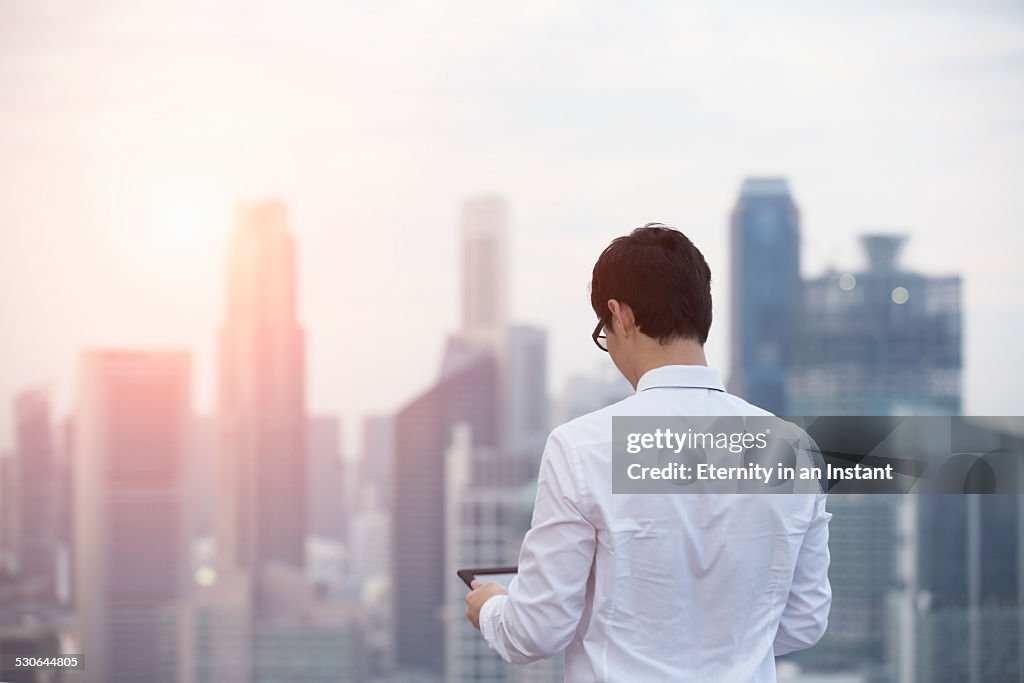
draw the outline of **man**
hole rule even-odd
[[[592,270],[591,303],[599,319],[593,337],[637,392],[619,403],[576,419],[553,430],[542,456],[532,525],[522,544],[518,574],[506,591],[500,584],[475,582],[467,598],[467,617],[504,660],[515,663],[535,661],[565,650],[565,681],[640,681],[775,682],[775,656],[814,645],[825,632],[830,604],[828,522],[824,494],[712,494],[660,495],[612,494],[612,416],[761,415],[770,414],[726,392],[716,371],[708,367],[703,349],[712,320],[710,269],[699,251],[684,234],[659,224],[649,224],[611,242]]]

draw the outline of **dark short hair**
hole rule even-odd
[[[650,223],[614,240],[602,253],[594,266],[591,285],[591,303],[596,314],[606,325],[611,315],[606,304],[611,298],[630,305],[640,332],[664,343],[676,338],[693,339],[703,345],[707,339],[712,320],[711,272],[703,256],[690,239],[676,229],[657,223]]]

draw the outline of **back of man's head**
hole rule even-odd
[[[627,235],[617,238],[604,250],[594,267],[591,285],[591,304],[598,317],[607,324],[610,317],[608,301],[612,299],[631,306],[639,331],[663,343],[676,339],[692,339],[703,345],[707,339],[712,320],[712,302],[710,288],[711,272],[703,256],[690,239],[677,230],[658,223],[649,223]]]

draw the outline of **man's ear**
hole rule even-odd
[[[628,337],[635,326],[635,319],[632,311],[629,305],[618,301],[614,299],[610,299],[607,303],[611,316],[611,321],[613,326],[617,324],[619,329],[617,331],[624,336]]]

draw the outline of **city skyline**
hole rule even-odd
[[[345,432],[343,452],[346,458],[357,458],[362,448],[361,436],[358,429],[353,429],[362,419],[378,414],[393,414],[418,393],[430,386],[432,365],[441,362],[444,354],[440,352],[436,358],[424,359],[429,371],[422,385],[410,385],[408,391],[396,396],[393,403],[375,410],[367,407],[358,412],[350,413],[310,407],[309,414],[336,415],[349,427]],[[735,314],[732,299],[723,300],[721,278],[712,265],[713,289],[718,284],[714,299],[715,317],[707,347],[710,365],[717,368],[727,379],[735,371],[730,362],[734,340],[724,338],[723,328],[731,329],[735,323],[727,319]],[[193,362],[193,394],[191,404],[197,416],[214,416],[217,411],[216,402],[217,364],[215,348],[208,351],[212,356],[205,363]],[[71,391],[71,379],[56,379],[32,382],[14,389],[11,398],[25,391],[46,391],[51,397],[58,396],[56,418],[63,418],[73,413],[73,395]],[[567,382],[575,376],[600,374],[600,364],[607,358],[595,357],[592,364],[578,362],[562,372],[548,388],[550,397],[557,402]],[[193,346],[169,343],[156,345],[133,344],[125,343],[78,348],[77,354],[86,348],[116,351],[142,349],[157,351],[165,349],[187,348],[194,358],[209,346],[201,341]],[[866,264],[866,257],[846,258],[840,263],[833,263],[823,270],[813,272],[810,278],[824,277],[829,272],[854,272]],[[236,214],[245,212],[259,206],[280,206],[281,211],[291,212],[291,208],[286,202],[277,198],[234,203]],[[0,456],[12,447],[9,425],[3,425],[10,416],[0,416]],[[477,202],[505,202],[499,194],[476,194],[465,199],[463,203],[471,205]],[[736,197],[742,198],[744,189],[747,183],[764,179],[774,181],[776,176],[749,176],[737,186]],[[297,323],[304,328],[312,328],[306,337],[316,336],[316,325],[310,325],[300,316]],[[230,269],[230,255],[226,245],[221,280]],[[972,378],[970,367],[965,367],[964,377],[965,395]],[[296,278],[301,280],[302,270],[300,256],[296,256]],[[500,267],[506,273],[511,269],[507,253]],[[303,249],[299,238],[293,237],[295,243],[293,248],[297,254]],[[507,226],[507,208],[503,207],[501,221]],[[581,302],[579,308],[590,313],[589,302]],[[916,270],[916,263],[903,263],[904,267]],[[508,287],[507,298],[514,296],[513,287]],[[552,329],[536,326],[547,334],[552,334]],[[778,176],[780,182],[789,184],[789,178]],[[981,414],[971,411],[968,403],[964,414]],[[457,224],[453,224],[452,234],[458,236]],[[801,265],[800,272],[807,278],[807,269]],[[728,233],[728,219],[723,226],[723,231]],[[219,303],[222,309],[228,303],[222,299]],[[424,340],[423,346],[431,346],[431,340]],[[938,275],[953,275],[952,271],[938,273]],[[800,204],[798,197],[794,197],[799,212]],[[299,231],[289,226],[292,235]],[[728,290],[735,295],[731,282]],[[291,294],[301,297],[302,291]],[[932,274],[926,267],[922,272]],[[296,306],[301,311],[301,300]],[[860,245],[856,244],[856,251],[860,251]],[[310,374],[316,376],[315,367]],[[801,257],[806,256],[801,248]],[[216,329],[213,338],[215,347]],[[313,383],[309,378],[306,383]]]
[[[170,343],[152,346],[125,343],[85,347],[77,350],[76,354],[87,348],[117,351],[142,349],[156,351],[167,349],[185,348],[194,356],[194,387],[190,402],[191,407],[197,416],[215,417],[217,411],[216,402],[217,364],[215,348],[211,350],[212,356],[205,362],[197,362],[195,358],[207,344],[202,342],[192,346]],[[431,381],[430,375],[445,353],[439,352],[437,357],[426,359],[430,373],[422,386],[413,387],[405,394],[396,396],[392,404],[377,411],[366,409],[356,413],[333,412],[329,410],[317,411],[313,406],[308,409],[308,415],[333,415],[350,428],[343,430],[344,436],[342,451],[346,460],[356,461],[362,449],[359,432],[355,427],[363,419],[376,415],[392,415],[416,396],[417,392],[429,388]],[[725,378],[730,378],[735,369],[729,358],[736,339],[724,339],[723,328],[732,329],[735,324],[727,318],[735,314],[732,307],[737,290],[736,282],[729,285],[730,299],[724,301],[721,292],[721,276],[717,274],[713,263],[713,292],[717,281],[719,291],[715,296],[715,317],[708,345],[709,365],[719,370]],[[71,390],[73,383],[71,377],[62,381],[58,379],[45,382],[36,382],[15,388],[10,398],[27,391],[45,391],[55,405],[55,419],[64,419],[74,412],[74,396]],[[509,237],[508,216],[509,210],[501,196],[490,194],[468,196],[462,203],[463,211],[468,207],[481,207],[474,210],[496,212],[505,232],[504,247],[508,246]],[[600,363],[607,358],[597,356],[589,367],[585,364],[557,377],[548,387],[549,394],[556,403],[566,385],[575,376],[600,374]],[[237,203],[233,205],[236,216],[244,216],[260,207],[278,207],[281,212],[293,213],[291,207],[283,200],[274,198]],[[853,272],[867,265],[866,255],[855,259],[847,259],[841,264],[831,264],[824,270],[813,272],[809,279],[822,279],[830,272]],[[780,182],[784,185],[790,184],[790,178],[782,176],[748,176],[737,185],[734,203],[742,200],[745,189],[751,182]],[[0,416],[0,457],[11,450],[12,443],[8,425],[3,424],[10,416]],[[296,280],[301,281],[302,265],[298,254],[303,248],[298,238],[294,237],[297,231],[294,226],[289,225],[296,255],[291,257],[295,260]],[[222,271],[219,276],[222,283],[232,267],[229,250],[225,245]],[[498,267],[507,273],[515,268],[515,263],[507,253],[504,260],[510,264],[503,263]],[[971,383],[972,376],[970,367],[965,367],[964,377],[965,395]],[[315,337],[315,323],[312,327],[300,315],[296,323],[304,329],[313,328],[310,333]],[[787,194],[792,190],[785,188],[785,194],[796,201],[797,211],[801,210],[799,199]],[[903,269],[914,270],[918,269],[904,258]],[[923,271],[928,274],[951,275],[954,271],[933,273],[926,267]],[[801,262],[800,273],[807,279],[807,269]],[[456,222],[451,230],[458,239],[459,229]],[[503,296],[510,299],[513,294],[510,287],[506,286],[507,292]],[[221,311],[227,304],[227,294],[220,302]],[[964,410],[964,414],[981,414],[971,412],[969,402]],[[861,252],[860,237],[855,242],[856,251]],[[466,325],[466,310],[462,310],[462,324]],[[728,233],[729,225],[727,220],[723,225],[723,230]],[[589,303],[582,303],[580,307],[590,310]],[[302,291],[290,293],[301,298]],[[301,300],[295,304],[297,310],[301,309]],[[550,335],[552,330],[538,327]],[[801,260],[806,256],[801,248]],[[216,340],[216,328],[211,338]],[[308,390],[304,398],[309,403]],[[452,329],[459,327],[457,320]],[[1014,411],[1006,411],[1001,414],[1009,414]],[[507,311],[502,317],[509,318]],[[306,380],[307,385],[311,383],[311,378]],[[315,376],[315,367],[310,374]],[[970,333],[965,339],[972,339]],[[431,340],[425,340],[428,346]]]
[[[489,515],[509,526],[497,540],[503,562],[511,562],[526,518],[512,524],[508,514],[526,513],[545,419],[525,409],[545,403],[546,333],[542,329],[517,325],[499,313],[506,288],[504,268],[493,267],[506,231],[504,206],[499,200],[474,198],[464,204],[461,292],[465,303],[485,294],[491,301],[476,308],[487,315],[467,315],[451,336],[434,386],[395,414],[394,518],[389,526],[367,516],[363,521],[380,531],[390,527],[394,607],[394,660],[398,676],[435,677],[447,671],[462,671],[469,681],[489,670],[506,671],[462,623],[447,614],[444,603],[456,603],[449,566],[500,562],[478,539],[491,537]],[[95,351],[84,354],[76,426],[76,451],[86,455],[76,473],[76,484],[86,495],[76,495],[76,544],[103,547],[119,522],[89,513],[105,496],[103,459],[116,464],[110,490],[151,506],[155,496],[179,506],[177,482],[186,482],[183,423],[196,417],[191,407],[189,351],[170,356],[150,351]],[[224,355],[221,368],[229,419],[237,407],[268,412],[260,424],[291,425],[297,409],[310,427],[313,419],[294,399],[304,371],[301,359],[303,329],[295,318],[295,266],[286,208],[280,201],[245,205],[240,211],[230,268],[226,272],[229,303],[220,335]],[[310,634],[324,637],[309,652],[346,672],[357,671],[362,606],[314,602],[313,584],[280,566],[257,581],[216,572],[216,581],[206,586],[196,572],[197,593],[193,603],[182,583],[172,587],[166,578],[184,567],[180,550],[174,565],[159,582],[124,582],[152,598],[148,611],[128,614],[114,601],[107,607],[90,599],[79,607],[79,619],[112,624],[108,633],[94,628],[112,643],[129,643],[119,625],[182,621],[197,645],[236,634],[232,615],[250,599],[231,602],[232,591],[266,584],[269,603],[280,617],[283,600],[299,599],[298,620],[284,625],[253,619],[251,629],[253,679],[262,666],[284,666],[281,654],[302,635],[302,618],[315,618]],[[936,307],[922,275],[898,265],[901,236],[874,234],[863,239],[870,260],[867,271],[856,271],[855,286],[837,273],[805,281],[805,307],[817,290],[834,290],[822,318],[834,317],[866,298],[849,294],[883,294],[870,297],[872,315],[847,315],[894,336],[889,347],[899,358],[911,354],[925,371],[942,358],[916,352],[919,335],[902,335],[904,325],[886,311],[895,306],[902,312]],[[878,621],[885,592],[870,593],[851,581],[846,604],[837,599],[834,611],[846,628],[832,627],[838,642],[850,635],[864,639],[845,651],[820,644],[802,666],[895,666],[878,655],[877,628],[863,626]],[[178,664],[202,678],[208,668],[244,657],[243,650],[204,647]],[[174,515],[123,515],[122,523],[166,526],[165,534],[129,535],[115,551],[124,554],[145,544],[144,539],[175,534]],[[787,240],[791,231],[777,229],[775,206],[763,206],[761,219],[754,210],[750,234],[763,241]],[[76,585],[79,595],[108,571],[91,550],[77,566]],[[172,360],[173,392],[140,393],[136,376],[142,368],[145,380],[163,380],[165,357]],[[856,515],[875,502],[840,499],[846,533],[860,534]],[[302,460],[302,442],[281,443],[274,436],[265,443],[288,454],[288,463],[315,475]],[[146,652],[178,644],[176,639],[157,629],[144,638],[131,634]],[[228,430],[223,455],[231,463],[232,444],[261,443],[263,439]],[[895,553],[890,537],[868,532],[880,545],[867,564]],[[929,396],[925,387],[912,384],[906,397],[927,413]],[[868,378],[888,377],[890,372],[862,357],[856,364]],[[284,534],[293,540],[315,534],[301,514],[298,528]],[[959,296],[941,298],[954,308],[947,324],[959,330]],[[161,440],[162,450],[152,453],[144,446],[174,428],[180,436]],[[103,381],[117,381],[123,376],[133,379],[118,391],[100,391]],[[259,526],[269,549],[281,528]],[[833,567],[838,572],[856,568],[837,552]],[[911,299],[896,299],[896,283],[907,284]],[[141,443],[144,456],[136,462],[126,456]],[[387,570],[380,557],[366,559],[378,572]],[[221,481],[215,499],[231,502],[224,485]],[[751,179],[745,187],[763,190],[764,179]],[[94,640],[88,650],[103,652],[103,640]],[[843,530],[837,525],[835,539],[845,548]],[[554,664],[550,662],[536,671],[543,677]],[[117,409],[102,410],[103,402],[115,401]],[[159,665],[170,673],[175,665],[168,660]],[[175,410],[158,410],[171,398]],[[743,315],[758,318],[758,310],[748,308]],[[863,387],[852,392],[870,400]],[[959,349],[958,332],[949,341]],[[329,486],[320,504],[331,500]],[[124,665],[142,667],[142,658]],[[933,641],[914,635],[926,647]],[[244,460],[262,461],[254,452]],[[284,435],[290,428],[262,436]],[[758,345],[756,336],[742,342]],[[329,418],[332,433],[338,420]],[[266,493],[251,498],[267,501]],[[343,489],[339,476],[334,490]],[[950,386],[959,396],[959,383]]]
[[[67,414],[75,357],[80,348],[114,347],[187,347],[195,352],[197,408],[205,413],[213,404],[215,355],[209,333],[220,321],[220,285],[234,201],[276,194],[291,206],[301,266],[301,322],[309,327],[310,409],[355,423],[361,414],[389,412],[427,386],[447,331],[456,325],[457,210],[461,199],[481,191],[498,192],[510,204],[510,316],[550,331],[552,388],[606,360],[581,353],[593,324],[585,289],[596,254],[614,237],[652,219],[675,225],[692,237],[711,262],[718,312],[708,348],[712,364],[727,365],[727,218],[742,176],[763,173],[787,176],[803,218],[805,275],[861,264],[855,235],[867,231],[909,232],[907,265],[926,273],[964,276],[966,411],[1024,413],[1016,387],[1023,371],[1003,367],[1024,327],[1024,274],[1014,260],[1024,245],[1017,218],[1024,209],[1017,185],[1024,154],[1020,85],[1024,15],[1016,4],[945,3],[942,8],[887,3],[849,8],[808,4],[785,9],[715,3],[592,11],[584,5],[511,9],[401,8],[366,16],[343,6],[266,5],[257,13],[228,2],[211,9],[180,2],[140,9],[99,3],[74,10],[44,3],[6,4],[0,11],[0,122],[0,217],[6,246],[0,253],[0,314],[10,323],[0,343],[0,401],[40,381],[57,385],[56,414]],[[0,419],[0,446],[10,446],[10,419]],[[384,368],[358,361],[370,354],[387,360]],[[415,330],[418,344],[398,330]]]
[[[304,565],[303,534],[306,524],[306,367],[305,332],[295,315],[297,306],[295,244],[289,229],[287,207],[281,202],[266,202],[239,206],[226,281],[228,290],[224,321],[218,335],[218,410],[220,486],[217,490],[217,536],[223,565],[250,571],[270,562],[278,562],[300,570]]]
[[[465,4],[451,0],[361,5],[327,1],[0,2],[0,556],[0,654],[83,654],[87,666],[61,681],[464,683],[549,683],[561,679],[562,655],[525,667],[507,665],[470,624],[457,568],[516,564],[528,528],[543,536],[551,491],[574,523],[585,517],[622,572],[613,581],[637,578],[682,540],[676,525],[617,524],[630,505],[591,505],[595,470],[571,466],[562,487],[550,466],[564,440],[550,430],[585,413],[641,398],[617,366],[637,370],[643,343],[597,350],[589,286],[595,261],[612,240],[654,221],[684,232],[710,264],[713,317],[705,358],[728,392],[776,415],[841,416],[802,420],[829,462],[892,462],[898,479],[925,486],[933,464],[958,492],[1010,483],[1011,457],[1024,451],[1019,419],[944,418],[938,429],[904,430],[899,415],[1024,415],[1019,339],[1024,333],[1024,192],[1024,98],[1024,5],[1018,0],[774,4],[713,2]],[[778,659],[779,681],[961,681],[1020,676],[1024,643],[1024,496],[872,495],[874,482],[843,481],[829,494],[829,627],[814,647]],[[619,612],[624,626],[649,624],[668,604],[696,605],[698,622],[732,584],[712,582]],[[714,533],[715,554],[700,580],[739,575],[718,561],[740,547]],[[956,457],[924,466],[905,457],[920,447]],[[717,401],[716,380],[690,384],[698,400]],[[744,580],[771,576],[750,566],[743,546]],[[703,499],[687,509],[703,515],[719,503]],[[686,395],[663,391],[670,414]],[[590,578],[609,576],[598,551]],[[536,552],[521,558],[523,589]]]

